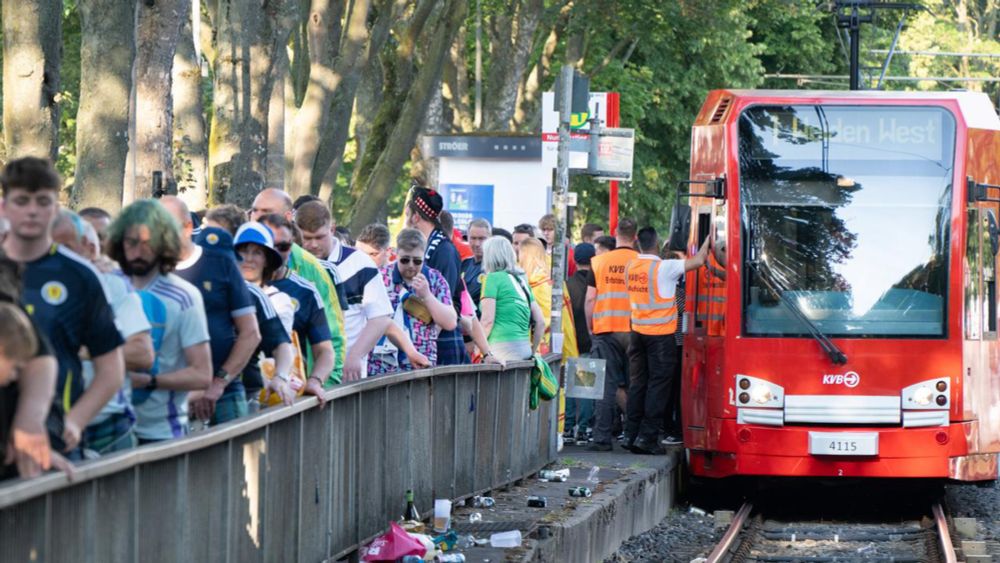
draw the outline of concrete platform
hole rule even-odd
[[[566,483],[542,482],[536,478],[526,479],[503,491],[494,491],[496,506],[490,509],[459,507],[454,510],[452,527],[461,534],[471,534],[477,538],[488,540],[492,532],[520,529],[525,539],[521,547],[508,549],[477,547],[461,550],[469,563],[492,563],[507,561],[528,563],[541,562],[599,562],[616,551],[625,539],[649,530],[665,518],[676,499],[677,468],[682,449],[674,449],[664,456],[642,456],[629,453],[617,447],[613,453],[588,452],[584,447],[566,446],[550,469],[570,468],[570,478]],[[589,485],[594,495],[590,498],[569,497],[569,488]],[[548,500],[545,508],[527,507],[527,496],[544,496]],[[599,484],[588,483],[587,478],[593,466],[599,467]],[[472,513],[481,513],[482,521],[471,525],[469,518]]]

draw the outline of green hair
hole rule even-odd
[[[109,256],[123,266],[126,261],[123,245],[123,241],[127,232],[135,226],[147,226],[150,232],[150,247],[158,258],[160,271],[165,274],[173,270],[180,259],[181,247],[181,229],[176,220],[159,201],[152,199],[142,199],[125,207],[109,228]]]

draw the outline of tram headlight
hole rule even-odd
[[[780,386],[760,378],[745,375],[737,374],[735,380],[737,390],[738,405],[742,407],[756,407],[779,408],[784,407],[784,389]]]
[[[934,394],[933,389],[927,386],[921,386],[913,393],[913,402],[921,406],[926,406],[931,404]]]
[[[901,393],[902,409],[940,409],[949,407],[950,385],[950,378],[937,378],[919,382],[904,388]]]
[[[759,384],[752,389],[751,396],[752,400],[757,403],[762,405],[771,401],[774,397],[770,389],[769,389],[764,385]]]

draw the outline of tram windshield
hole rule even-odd
[[[840,337],[944,336],[951,195],[956,122],[947,110],[933,107],[796,105],[792,106],[754,106],[744,111],[739,120],[740,200],[744,247],[744,332],[749,335],[804,336],[809,334],[790,308],[789,299],[823,334]]]

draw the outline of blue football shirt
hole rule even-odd
[[[331,340],[331,336],[321,296],[313,285],[296,274],[290,272],[287,277],[275,281],[272,285],[291,298],[294,309],[293,331],[299,334],[303,357],[312,357],[307,353],[310,345]]]
[[[47,339],[58,362],[58,380],[52,413],[58,428],[50,428],[51,434],[61,435],[61,418],[83,393],[85,388],[80,353],[82,347],[86,347],[91,357],[98,357],[110,352],[124,343],[115,323],[113,312],[97,271],[87,260],[54,243],[49,252],[39,259],[26,263],[23,278],[22,304]]]
[[[178,265],[174,273],[197,288],[202,296],[209,330],[213,372],[217,372],[228,358],[236,340],[235,319],[245,315],[255,315],[255,308],[244,280],[235,261],[235,255],[230,252],[221,252],[195,245],[193,255]],[[226,394],[244,389],[238,377],[226,388]]]

